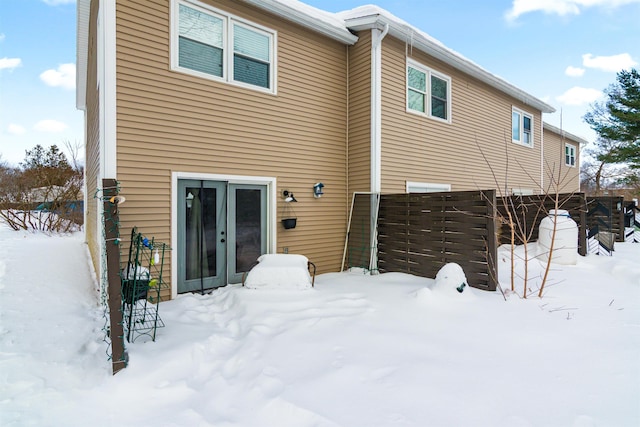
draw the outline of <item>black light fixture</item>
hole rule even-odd
[[[292,193],[287,190],[285,190],[283,191],[283,195],[285,198],[285,202],[289,203],[290,202],[297,202],[297,201]]]

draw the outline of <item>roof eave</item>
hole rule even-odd
[[[311,14],[277,1],[271,0],[243,0],[247,3],[305,27],[320,33],[345,44],[352,45],[356,43],[358,39],[357,35],[352,34],[348,29],[343,26],[337,25],[333,25],[321,19],[318,19]]]
[[[548,123],[543,121],[543,128],[551,131],[561,136],[569,139],[582,145],[589,144],[589,141],[564,130]]]
[[[410,40],[413,47],[436,58],[469,75],[483,82],[544,113],[555,113],[555,108],[511,84],[505,80],[490,73],[471,61],[455,54],[444,46],[433,42],[414,31],[410,27],[400,26],[380,14],[371,14],[345,20],[345,25],[353,31],[360,31],[373,28],[382,29],[387,23],[389,27],[389,34],[401,40]]]
[[[76,54],[76,108],[84,111],[86,108],[86,95],[87,77],[89,24],[90,6],[91,0],[77,0]]]

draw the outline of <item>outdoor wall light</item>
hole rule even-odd
[[[315,184],[313,188],[314,192],[314,196],[315,198],[319,198],[324,194],[323,191],[324,184],[321,182],[319,182]]]
[[[292,193],[287,190],[285,190],[283,191],[283,195],[285,198],[285,202],[289,203],[290,202],[297,202],[297,201]]]

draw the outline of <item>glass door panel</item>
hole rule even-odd
[[[267,226],[266,215],[267,195],[266,186],[231,184],[229,188],[229,215],[231,219],[229,226],[229,283],[241,283],[243,273],[249,271],[260,255],[266,253],[267,245]]]
[[[180,180],[178,184],[179,189],[178,206],[178,292],[201,291],[226,284],[226,273],[225,269],[226,261],[226,186],[222,183],[210,181]]]

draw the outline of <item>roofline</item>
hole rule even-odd
[[[91,0],[77,0],[76,43],[76,108],[84,111],[86,108],[86,93],[87,79],[89,23],[90,9]]]
[[[413,47],[436,58],[469,75],[511,96],[516,99],[545,113],[555,113],[555,108],[499,77],[492,74],[472,61],[453,51],[442,44],[434,42],[409,25],[400,25],[382,14],[374,13],[368,15],[345,19],[345,25],[352,30],[357,31],[374,28],[381,29],[387,24],[389,25],[389,34],[401,40],[409,40]]]
[[[302,3],[306,7],[308,7],[325,14],[329,18],[336,19],[335,25],[316,17],[297,8],[292,7],[284,3],[272,0],[244,0],[244,2],[277,15],[287,20],[298,24],[302,26],[325,35],[342,43],[352,45],[357,42],[358,37],[350,32],[344,25],[342,20],[334,17],[334,14],[313,7]]]
[[[276,0],[243,0],[247,3],[327,36],[342,43],[352,45],[356,43],[359,38],[348,30],[358,31],[375,28],[382,29],[388,24],[390,34],[401,40],[410,40],[412,46],[479,80],[544,113],[555,113],[555,108],[522,90],[503,79],[489,72],[472,61],[457,53],[440,43],[425,36],[418,30],[407,24],[400,24],[381,13],[374,13],[343,20],[337,17],[335,26],[329,21],[333,14],[305,5],[311,9],[327,14],[327,20],[319,19],[314,15]],[[77,0],[76,93],[76,108],[84,110],[86,102],[87,68],[89,17],[91,0]]]
[[[589,144],[589,141],[586,140],[562,129],[552,125],[546,122],[543,122],[543,128],[551,131],[563,137],[567,138],[584,145]]]

